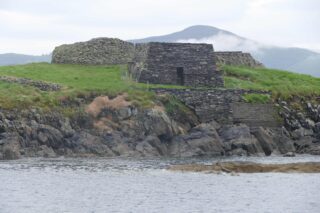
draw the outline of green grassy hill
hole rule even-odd
[[[153,93],[148,91],[149,87],[181,88],[177,86],[159,85],[147,85],[130,81],[126,76],[126,66],[96,66],[74,65],[63,65],[43,63],[36,63],[27,65],[7,66],[0,67],[0,76],[11,76],[56,83],[60,84],[63,88],[60,92],[47,92],[41,91],[35,87],[27,86],[0,81],[0,108],[10,109],[11,108],[25,108],[29,106],[50,107],[58,107],[61,100],[87,96],[93,93],[96,95],[114,95],[125,92],[129,94],[129,99],[143,106],[149,106],[152,102],[154,96]],[[273,91],[273,98],[281,97],[284,98],[289,98],[293,96],[320,96],[320,78],[316,78],[306,75],[296,74],[288,72],[268,69],[258,69],[224,66],[223,68],[225,75],[225,84],[227,88],[237,88],[263,90]]]
[[[33,64],[10,66],[4,66],[0,67],[0,76],[10,76],[54,83],[60,84],[63,88],[60,92],[44,92],[34,87],[8,83],[0,81],[0,108],[10,108],[19,107],[24,108],[29,106],[50,107],[54,107],[59,105],[59,101],[67,98],[71,99],[73,98],[89,96],[90,94],[114,96],[120,93],[128,93],[128,98],[139,105],[148,106],[152,103],[153,93],[148,91],[148,88],[156,87],[160,88],[164,87],[168,88],[180,88],[179,86],[159,85],[150,85],[133,82],[126,76],[127,72],[127,68],[123,65],[109,66],[97,66],[75,65],[52,64],[46,63],[31,63]]]
[[[320,78],[316,78],[309,75],[299,74],[285,71],[262,68],[249,68],[243,67],[223,66],[222,69],[224,72],[225,86],[229,88],[236,88],[249,89],[271,91],[274,99],[276,98],[289,99],[295,96],[304,96],[311,97],[320,95]]]

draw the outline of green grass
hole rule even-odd
[[[31,106],[35,106],[45,108],[58,107],[61,100],[90,96],[90,94],[114,96],[118,94],[125,93],[129,94],[128,99],[138,105],[144,107],[148,107],[152,105],[156,99],[154,93],[149,91],[150,88],[185,88],[185,87],[170,85],[151,85],[133,82],[124,76],[127,70],[126,66],[121,65],[113,66],[62,65],[63,64],[33,63],[32,64],[0,67],[0,76],[10,76],[21,77],[55,83],[59,84],[63,87],[61,91],[55,92],[45,92],[30,86],[24,86],[17,84],[11,84],[0,81],[0,108],[4,109],[19,108],[27,108]],[[262,90],[271,91],[273,98],[279,97],[288,98],[295,96],[309,96],[320,95],[320,78],[315,78],[307,75],[303,75],[282,71],[267,69],[258,69],[228,66],[223,66],[225,83],[227,88],[236,88]],[[264,103],[269,101],[269,97],[262,95],[245,95],[244,98],[247,102],[254,103]],[[180,103],[170,100],[166,107],[169,112],[176,107],[181,107]]]
[[[243,97],[244,100],[248,103],[258,103],[265,104],[270,102],[271,100],[271,99],[270,95],[264,94],[245,94]]]
[[[160,96],[159,99],[164,105],[166,111],[169,115],[173,115],[179,111],[185,113],[189,112],[190,110],[189,108],[178,99],[173,96],[166,95],[164,96]]]
[[[317,78],[307,75],[300,74],[277,70],[262,68],[251,68],[228,66],[223,66],[225,85],[228,88],[237,88],[270,91],[272,92],[272,98],[278,98],[289,99],[296,96],[304,96],[311,97],[320,95],[320,78]]]
[[[116,93],[125,91],[132,85],[129,83],[121,79],[121,71],[127,69],[123,66],[95,66],[73,65],[66,65],[42,63],[35,63],[31,64],[14,66],[8,66],[0,67],[0,75],[22,77],[49,82],[56,83],[63,85],[66,89],[70,90],[83,91],[88,91]]]
[[[0,82],[0,108],[6,109],[17,108],[26,108],[33,105],[41,107],[50,107],[54,106],[58,104],[58,98],[57,94],[52,94],[44,92],[41,92],[33,87],[29,87],[16,84],[12,84],[3,82]]]
[[[58,92],[44,92],[32,87],[28,87],[16,84],[11,84],[0,81],[0,108],[7,108],[35,106],[44,107],[53,107],[59,105],[59,100],[67,98],[71,99],[78,96],[85,96],[93,93],[97,95],[105,95],[114,96],[123,93],[129,93],[128,99],[139,105],[147,107],[153,103],[154,96],[153,92],[147,91],[151,88],[180,88],[182,87],[171,85],[151,85],[133,82],[124,76],[127,69],[125,65],[107,66],[66,65],[60,64],[36,63],[32,64],[0,67],[0,76],[11,76],[27,78],[35,80],[39,80],[47,82],[57,83],[63,86],[62,90]]]

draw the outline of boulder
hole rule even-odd
[[[307,129],[314,129],[315,127],[315,122],[312,120],[308,118],[306,119],[304,119],[304,120],[300,122],[302,126],[303,127]]]
[[[314,129],[316,133],[320,133],[320,122],[318,122],[315,124],[315,128]]]
[[[246,151],[248,156],[249,155],[264,155],[264,151],[257,139],[250,133],[250,128],[244,124],[239,124],[241,125],[229,125],[225,126],[220,129],[219,134],[223,141],[224,145],[225,146],[227,150],[225,151],[229,151],[237,149],[242,149]]]
[[[320,145],[316,145],[311,147],[307,150],[308,155],[309,154],[314,155],[320,155]]]
[[[112,151],[116,156],[131,157],[141,157],[141,153],[137,152],[133,147],[129,146],[129,144],[124,142],[119,142],[110,147]]]
[[[2,153],[2,160],[13,160],[18,159],[21,157],[20,150],[21,146],[20,145],[21,138],[17,135],[13,134],[7,134],[4,138],[0,140],[0,153]]]
[[[138,143],[136,147],[136,151],[138,151],[141,155],[143,157],[157,157],[162,155],[160,154],[158,149],[157,148],[152,146],[148,141],[149,140],[150,142],[150,138],[147,140],[145,140]]]
[[[158,136],[162,140],[170,140],[173,136],[178,134],[181,133],[181,130],[176,122],[170,119],[163,109],[153,108],[155,109],[148,110],[145,115],[141,118],[139,119],[143,121],[143,125],[145,129],[147,135],[154,135]]]
[[[242,138],[236,139],[232,141],[232,149],[238,149],[240,148],[246,151],[248,156],[260,155],[264,155],[264,152],[262,148],[259,143],[255,137],[251,136],[250,138]]]
[[[71,126],[70,121],[68,118],[63,118],[65,119],[60,118],[62,119],[59,119],[60,125],[60,129],[62,133],[64,136],[65,137],[72,137],[75,132]]]
[[[225,141],[230,141],[235,139],[244,138],[251,138],[250,129],[247,125],[243,124],[238,124],[240,125],[228,125],[224,126],[219,130],[219,134],[222,140]]]
[[[296,150],[294,144],[294,142],[288,137],[284,135],[280,135],[282,136],[275,136],[274,139],[276,145],[280,153],[283,154],[290,152],[295,152]]]
[[[288,152],[283,155],[285,157],[295,157],[295,153],[293,152]]]
[[[47,147],[46,145],[43,145],[39,147],[37,153],[36,151],[36,156],[40,157],[49,158],[53,158],[58,156],[56,154],[51,147]]]
[[[298,129],[297,129],[291,132],[291,135],[293,139],[298,140],[306,136],[312,136],[313,134],[313,130],[310,129],[300,128]]]
[[[228,153],[228,155],[233,156],[247,156],[247,151],[245,151],[245,150],[241,148],[236,148],[238,149],[234,149]]]
[[[301,125],[299,121],[295,119],[291,119],[287,118],[283,121],[285,121],[284,124],[287,129],[291,131],[293,131],[297,129],[301,128]]]
[[[320,143],[318,143],[317,139],[316,139],[312,137],[306,137],[299,140],[295,141],[294,142],[294,143],[296,147],[297,153],[301,154],[305,154],[320,155]]]
[[[37,138],[39,142],[39,144],[43,145],[47,145],[48,147],[52,147],[53,149],[57,149],[61,146],[62,146],[64,142],[64,138],[62,133],[57,129],[53,127],[48,125],[40,124],[37,130]]]
[[[221,156],[225,154],[224,148],[220,138],[213,126],[209,124],[200,124],[192,129],[189,133],[185,135],[177,136],[173,139],[169,146],[169,152],[171,156],[182,157],[208,156]]]
[[[149,144],[156,149],[159,154],[163,156],[166,156],[168,153],[167,143],[161,142],[161,141],[158,137],[154,136],[148,136],[144,139],[144,143],[145,142]]]
[[[300,140],[296,140],[294,141],[294,145],[296,148],[296,152],[300,154],[304,154],[308,153],[308,152],[313,145],[314,145],[313,142],[315,139],[312,137],[304,137],[302,138],[298,139]]]
[[[273,152],[277,147],[275,146],[272,133],[266,129],[262,127],[260,127],[251,132],[256,138],[259,142],[266,156],[268,156],[272,154]]]
[[[109,157],[115,156],[115,153],[105,144],[104,143],[103,138],[96,136],[90,134],[86,132],[82,132],[76,134],[65,142],[65,147],[71,149],[74,153],[79,154],[93,154],[98,156],[102,156]]]

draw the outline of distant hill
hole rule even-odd
[[[0,66],[9,65],[25,64],[29,63],[38,62],[51,62],[51,54],[38,56],[30,55],[19,54],[11,53],[7,53],[5,54],[0,54]]]
[[[185,29],[181,31],[166,35],[149,37],[147,38],[131,40],[131,42],[138,43],[142,43],[154,41],[163,42],[179,42],[202,43],[212,43],[216,51],[242,51],[249,52],[258,60],[268,67],[278,69],[313,75],[320,77],[320,53],[300,48],[293,48],[279,47],[267,45],[242,37],[231,32],[210,26],[196,25]]]
[[[196,25],[185,29],[181,31],[166,35],[160,36],[156,36],[140,39],[130,40],[131,42],[136,43],[143,43],[155,41],[160,42],[172,42],[182,40],[196,39],[201,40],[205,38],[209,38],[220,33],[224,33],[226,35],[239,37],[237,38],[241,39],[245,39],[241,37],[228,31],[213,27],[209,26],[200,25]]]

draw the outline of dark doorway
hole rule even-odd
[[[177,84],[180,85],[184,85],[184,71],[183,67],[177,67]]]

